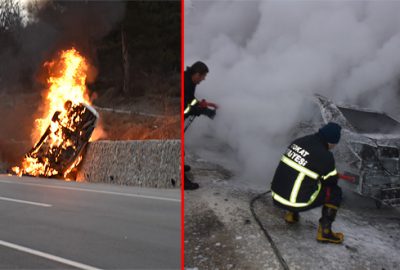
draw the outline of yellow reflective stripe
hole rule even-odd
[[[295,203],[297,198],[297,196],[299,192],[301,184],[304,179],[305,175],[304,173],[299,173],[297,179],[296,177],[295,183],[292,190],[290,198],[290,202]]]
[[[196,105],[198,102],[198,100],[197,99],[193,99],[190,104],[189,103],[184,111],[184,114],[190,113],[188,112],[190,111],[192,106]]]
[[[281,161],[288,165],[290,167],[296,170],[301,173],[303,173],[311,178],[316,179],[318,179],[319,175],[316,173],[298,164],[285,156],[284,155],[281,159]]]
[[[190,110],[191,106],[189,104],[184,111],[184,114],[188,113]]]
[[[307,202],[309,205],[314,202],[314,201],[317,197],[320,192],[321,188],[321,184],[318,180],[318,188],[312,195],[309,201]]]
[[[282,162],[299,172],[299,173],[296,179],[290,196],[290,201],[284,198],[273,192],[272,191],[272,195],[274,199],[282,204],[293,207],[305,207],[311,205],[315,200],[320,192],[321,188],[321,184],[318,180],[318,188],[311,196],[308,202],[303,203],[296,202],[298,194],[305,176],[309,177],[316,180],[320,177],[318,174],[298,164],[284,155],[281,159]]]
[[[328,175],[322,176],[323,180],[327,180],[326,179],[337,174],[337,170],[335,168],[334,170],[327,174]]]
[[[305,203],[298,203],[289,201],[284,198],[273,192],[271,192],[272,194],[273,199],[281,203],[282,204],[293,207],[305,207],[311,205],[315,200],[319,194],[321,189],[321,185],[319,181],[318,183],[318,188],[312,195],[309,201]]]
[[[308,206],[308,203],[293,203],[285,199],[277,194],[273,192],[272,191],[272,195],[273,199],[274,199],[282,204],[293,207],[303,207]]]

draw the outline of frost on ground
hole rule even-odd
[[[224,174],[216,171],[208,173],[214,179],[206,184],[207,180],[201,181],[202,187],[195,191],[190,191],[185,193],[185,263],[186,269],[198,268],[199,270],[204,269],[280,269],[280,266],[257,224],[252,220],[250,211],[248,209],[249,194],[233,189],[227,189],[228,183],[224,178]],[[206,168],[199,168],[199,173],[204,174]]]
[[[371,208],[362,208],[346,205],[346,201],[338,213],[338,217],[333,226],[334,231],[344,232],[345,240],[343,245],[336,245],[322,244],[315,241],[317,227],[320,214],[320,208],[307,212],[301,213],[301,220],[299,224],[291,225],[286,224],[282,218],[284,212],[274,207],[269,196],[265,196],[255,203],[255,211],[281,251],[290,269],[397,269],[400,262],[399,254],[400,242],[400,216],[398,211],[388,208],[379,210]],[[371,201],[370,206],[374,207]]]
[[[259,193],[265,192],[265,190],[249,190],[235,184],[231,180],[230,170],[187,153],[186,159],[192,167],[191,177],[202,186],[197,191],[185,191],[185,268],[194,269],[283,269],[272,249],[270,244],[253,217],[249,207],[250,200]],[[274,207],[269,195],[262,196],[253,206],[256,214],[273,239],[290,269],[397,269],[400,264],[400,209],[385,207],[377,210],[374,203],[371,199],[361,197],[350,192],[344,192],[344,198],[343,207],[339,210],[337,219],[333,226],[333,230],[345,233],[345,241],[343,245],[322,244],[315,241],[320,212],[320,208],[302,213],[299,224],[293,225],[286,224],[283,219],[283,211]]]

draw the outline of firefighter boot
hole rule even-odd
[[[185,164],[184,167],[184,172],[187,172],[191,170],[191,166]]]
[[[287,223],[292,224],[297,223],[299,220],[299,214],[300,213],[296,212],[287,211],[284,218]]]
[[[319,221],[319,224],[317,236],[317,241],[327,243],[331,243],[340,244],[343,242],[344,236],[342,233],[338,232],[336,233],[331,230],[331,226],[335,219],[338,207],[335,206],[331,204],[325,204],[322,209],[322,216]]]
[[[186,175],[185,173],[184,175],[184,190],[195,190],[199,188],[199,184],[195,183],[191,181],[190,180]]]

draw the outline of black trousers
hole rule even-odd
[[[290,211],[295,212],[301,212],[309,210],[323,205],[327,203],[333,205],[337,207],[340,207],[342,200],[342,192],[341,188],[337,185],[325,185],[327,186],[322,186],[321,190],[314,202],[310,205],[305,207],[292,207],[284,205],[274,200],[273,199],[274,204],[280,208]]]

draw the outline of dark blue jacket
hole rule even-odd
[[[338,175],[335,166],[335,161],[333,155],[328,148],[328,144],[317,132],[316,134],[305,136],[297,139],[290,144],[283,156],[276,170],[273,180],[271,184],[271,188],[273,199],[281,204],[299,209],[309,206],[316,198],[324,185],[336,185],[338,180]]]
[[[204,114],[206,115],[207,113],[210,109],[200,107],[199,100],[197,100],[195,96],[196,84],[192,81],[190,72],[187,69],[184,73],[184,116],[185,120],[188,116],[193,115],[198,116]]]

